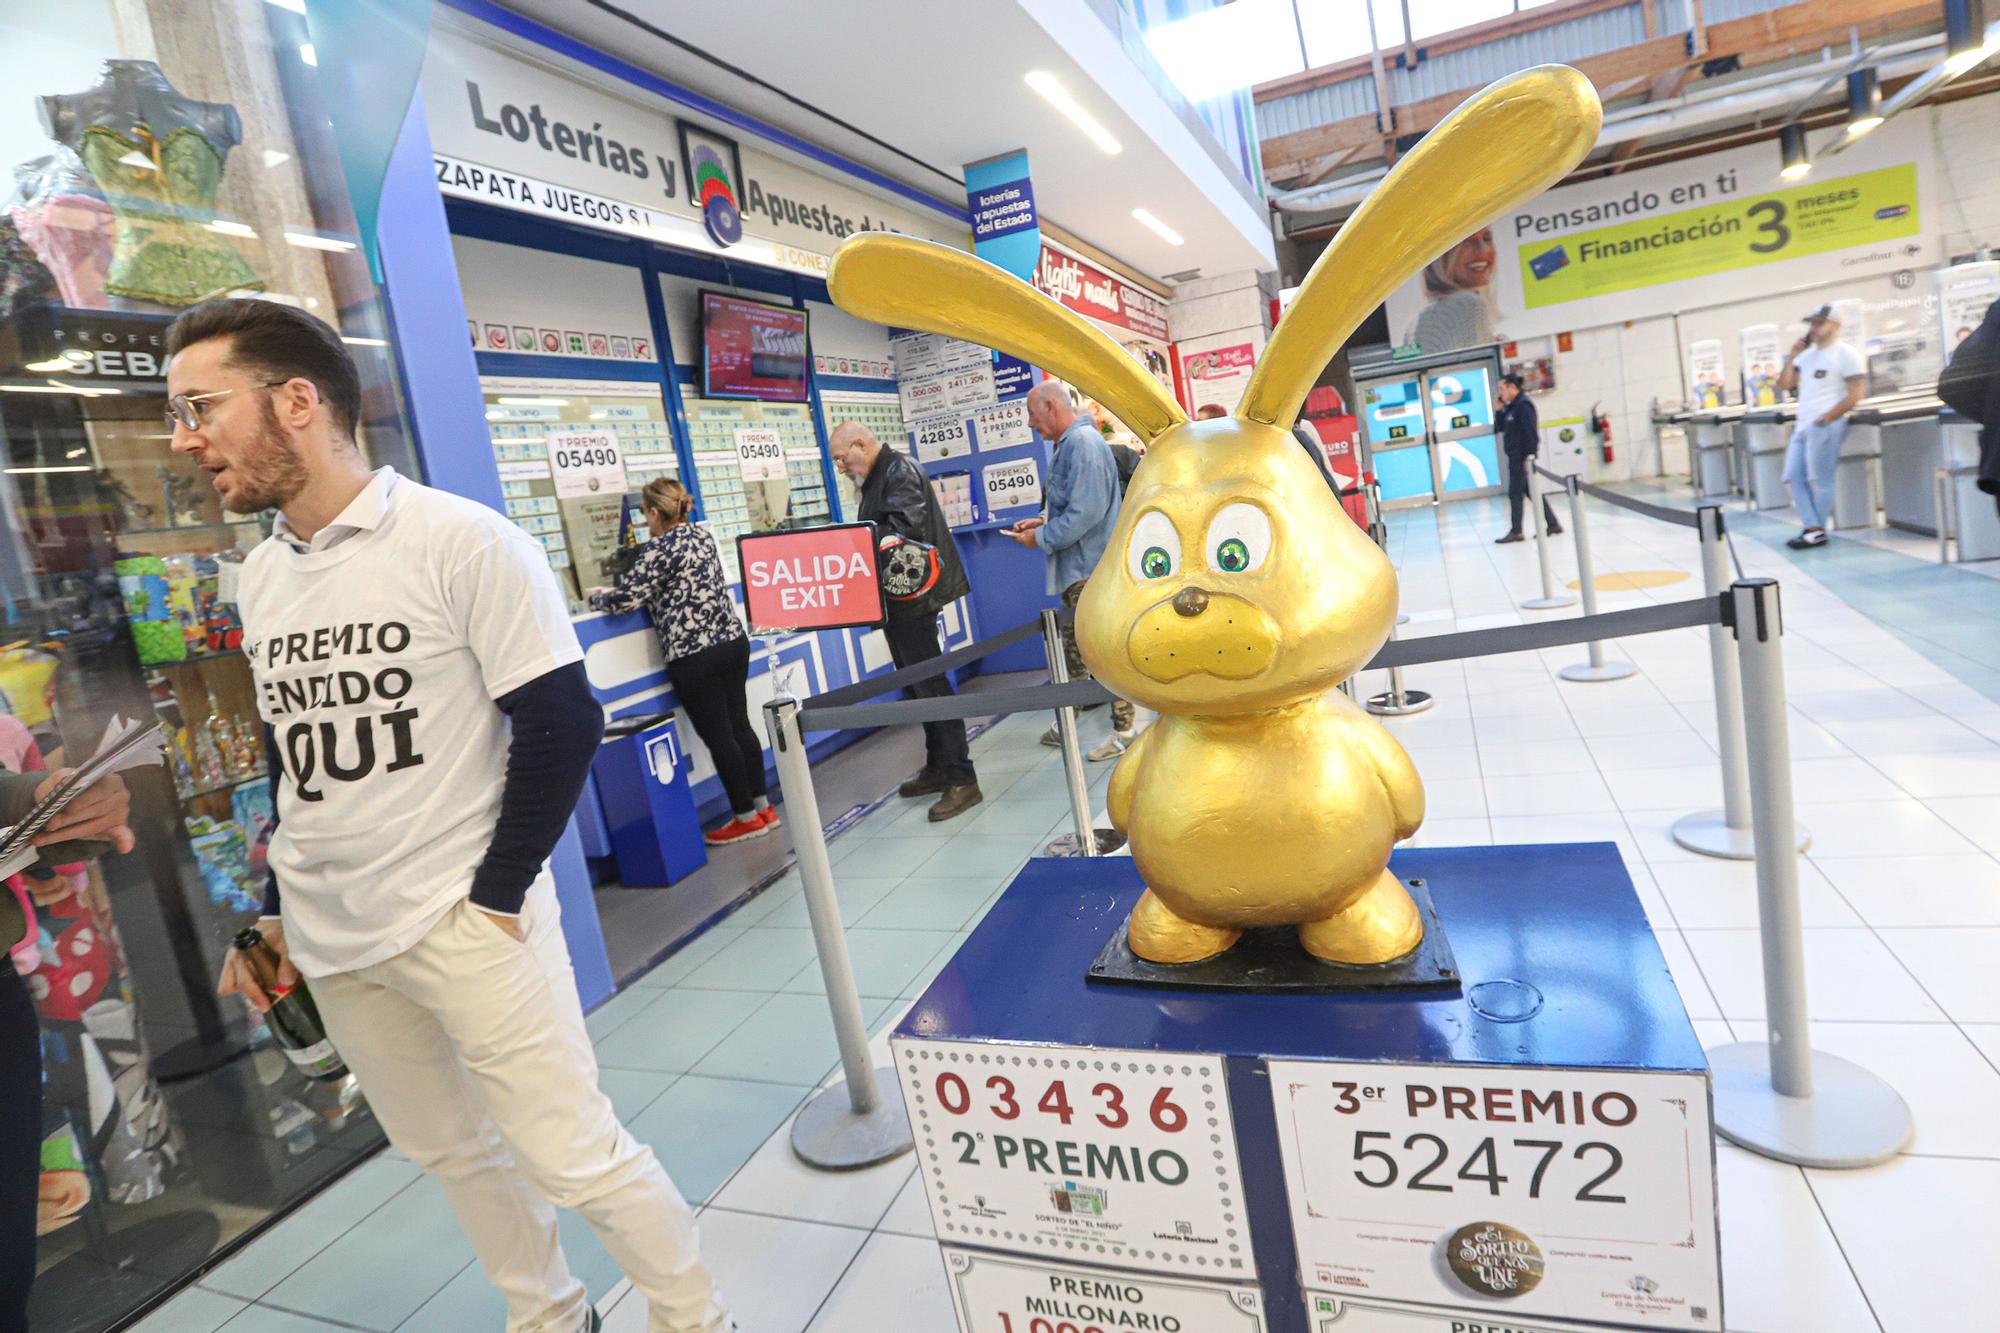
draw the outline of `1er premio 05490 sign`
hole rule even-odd
[[[565,498],[617,495],[627,489],[626,471],[617,438],[612,431],[598,429],[567,429],[546,432],[545,443],[558,497]]]
[[[940,1240],[1179,1274],[1241,1280],[1255,1276],[1222,1063],[1214,1057],[1103,1049],[1003,1046],[901,1038],[891,1044],[922,1157],[924,1179]]]
[[[1479,1310],[1690,1329],[1719,1329],[1721,1316],[1707,1086],[1700,1074],[1608,1073],[1596,1070],[1364,1065],[1272,1061],[1270,1071],[1300,1270],[1307,1288]]]

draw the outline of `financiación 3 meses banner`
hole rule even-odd
[[[1935,165],[1927,118],[1921,114],[1893,120],[1839,156],[1822,161],[1803,182],[1782,181],[1777,144],[1764,143],[1554,189],[1458,245],[1389,298],[1391,336],[1398,343],[1416,342],[1419,326],[1435,335],[1477,329],[1503,341],[1617,323],[1741,300],[1749,293],[1780,291],[1929,266],[1939,262],[1933,197]]]

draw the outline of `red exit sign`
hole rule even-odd
[[[739,536],[738,551],[746,611],[751,627],[756,631],[826,629],[878,625],[885,619],[886,609],[876,559],[875,529],[873,523],[851,523]]]

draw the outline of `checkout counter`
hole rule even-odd
[[[1688,412],[1683,416],[1693,433],[1691,472],[1697,496],[1703,498],[1724,498],[1743,486],[1747,468],[1743,455],[1744,446],[1743,419],[1747,408],[1739,404]]]

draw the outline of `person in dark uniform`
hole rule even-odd
[[[1496,431],[1500,435],[1507,460],[1511,524],[1508,532],[1497,540],[1497,545],[1523,541],[1524,504],[1530,493],[1530,470],[1539,448],[1539,425],[1537,409],[1523,390],[1523,380],[1518,374],[1503,375],[1499,388],[1500,405],[1495,420]],[[1545,495],[1543,505],[1547,531],[1551,536],[1563,531]]]
[[[926,476],[912,457],[886,447],[867,427],[850,419],[835,426],[828,443],[832,459],[860,489],[857,520],[875,523],[881,531],[936,548],[940,575],[931,591],[911,601],[890,603],[885,633],[893,662],[898,669],[941,656],[936,614],[947,604],[969,593],[969,583],[948,522]],[[927,757],[924,768],[898,789],[903,798],[939,794],[927,817],[935,823],[960,815],[983,800],[970,754],[966,726],[961,718],[924,723]],[[955,694],[948,672],[906,687],[908,698],[930,698]]]

